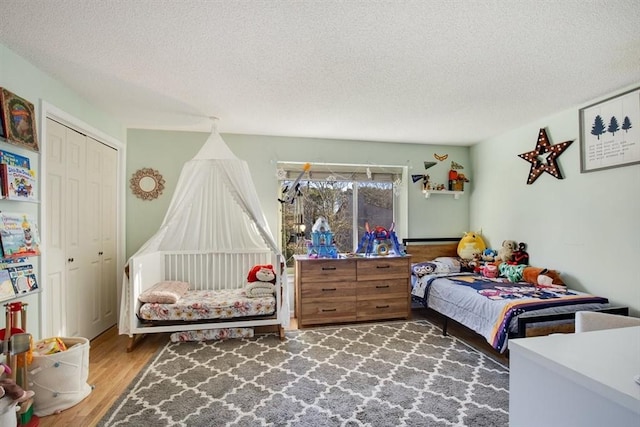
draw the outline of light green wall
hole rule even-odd
[[[184,163],[194,157],[207,138],[207,134],[190,132],[176,132],[129,129],[127,138],[131,141],[127,146],[127,163],[126,168],[127,186],[133,173],[141,168],[151,168],[157,170],[165,180],[165,191],[155,200],[143,200],[134,196],[130,189],[126,192],[126,221],[127,225],[126,240],[126,255],[127,259],[150,237],[158,230],[170,203],[176,184]]]
[[[281,161],[321,163],[347,163],[397,165],[410,167],[409,174],[421,174],[425,172],[423,161],[435,161],[433,154],[449,154],[448,159],[429,169],[428,172],[433,181],[445,183],[452,159],[466,167],[464,171],[472,180],[466,189],[473,190],[474,171],[469,164],[469,148],[458,146],[432,146],[364,141],[334,140],[230,134],[222,134],[223,138],[238,157],[247,161],[268,223],[274,234],[278,229],[279,203],[277,199],[280,190],[276,176],[276,162]],[[176,169],[167,180],[167,190],[158,201],[131,203],[127,209],[127,255],[132,255],[153,233],[161,223],[169,202],[182,164],[192,156],[208,137],[207,133],[173,132],[162,132],[138,130],[128,132],[128,177],[138,167],[146,166],[161,170],[163,174],[172,166]],[[421,183],[410,183],[408,200],[409,236],[398,237],[437,237],[460,236],[468,229],[469,199],[467,193],[457,200],[450,196],[433,196],[426,201],[421,191]],[[133,198],[129,194],[128,201]]]
[[[126,132],[121,123],[101,111],[87,102],[60,82],[40,70],[5,46],[0,43],[0,86],[28,100],[34,104],[36,114],[39,143],[42,149],[44,138],[40,131],[42,127],[40,122],[41,104],[43,100],[74,117],[111,136],[125,143]],[[41,313],[41,300],[53,294],[57,290],[48,288],[45,279],[40,273],[42,260],[46,255],[46,249],[42,256],[31,259],[37,270],[39,285],[43,293],[19,299],[29,304],[27,311],[29,321],[28,330],[36,339],[40,339]],[[20,203],[0,200],[0,210],[24,212],[35,215],[41,224],[40,211],[41,205],[30,203]],[[41,161],[39,153],[19,149],[0,143],[1,147],[30,157],[32,167],[35,171],[39,178]],[[38,194],[42,194],[41,188]],[[0,325],[4,325],[3,319]]]
[[[640,270],[636,267],[640,256],[640,164],[581,174],[578,110],[599,100],[593,101],[564,111],[483,142],[471,148],[472,165],[476,173],[474,191],[471,198],[471,226],[475,229],[481,228],[490,245],[497,248],[505,238],[527,243],[532,265],[560,270],[567,284],[574,288],[607,297],[614,303],[630,307],[634,316],[640,314]],[[560,180],[544,172],[531,186],[526,184],[530,164],[517,155],[535,149],[539,128],[545,128],[552,144],[574,139],[572,144],[559,158],[558,162],[565,178]]]

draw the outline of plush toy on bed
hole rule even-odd
[[[517,242],[510,240],[504,240],[501,247],[498,251],[498,254],[495,261],[508,262],[513,262],[513,257],[514,251],[516,251],[518,246]]]
[[[479,232],[466,232],[459,242],[457,249],[457,253],[459,257],[463,259],[472,260],[475,253],[482,254],[486,248],[486,245],[484,241]]]
[[[268,264],[269,265],[256,265],[249,271],[247,279],[246,293],[248,297],[256,298],[259,297],[271,296],[275,291],[276,274],[272,265]]]
[[[513,256],[513,261],[517,264],[521,264],[528,265],[529,263],[529,255],[526,251],[526,245],[523,241],[518,244],[518,249],[514,251]]]

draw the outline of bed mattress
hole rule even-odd
[[[274,314],[276,310],[276,301],[274,296],[259,297],[249,298],[244,289],[234,289],[232,290],[194,290],[188,292],[174,304],[145,303],[141,306],[138,314],[140,319],[147,321],[193,321],[219,319],[227,319],[240,317],[270,315]]]

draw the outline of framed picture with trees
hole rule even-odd
[[[585,107],[579,110],[581,169],[581,173],[589,172],[640,163],[640,87],[626,92]]]

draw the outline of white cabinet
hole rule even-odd
[[[604,426],[633,427],[640,425],[640,385],[633,380],[640,372],[640,326],[634,327],[570,334],[558,334],[547,336],[509,340],[510,362],[509,425],[521,427],[536,426],[563,427],[567,426],[596,427]]]
[[[46,181],[46,240],[47,244],[46,269],[46,303],[45,336],[81,336],[91,339],[116,323],[116,279],[115,246],[116,232],[115,221],[117,152],[101,143],[55,121],[47,118]]]

